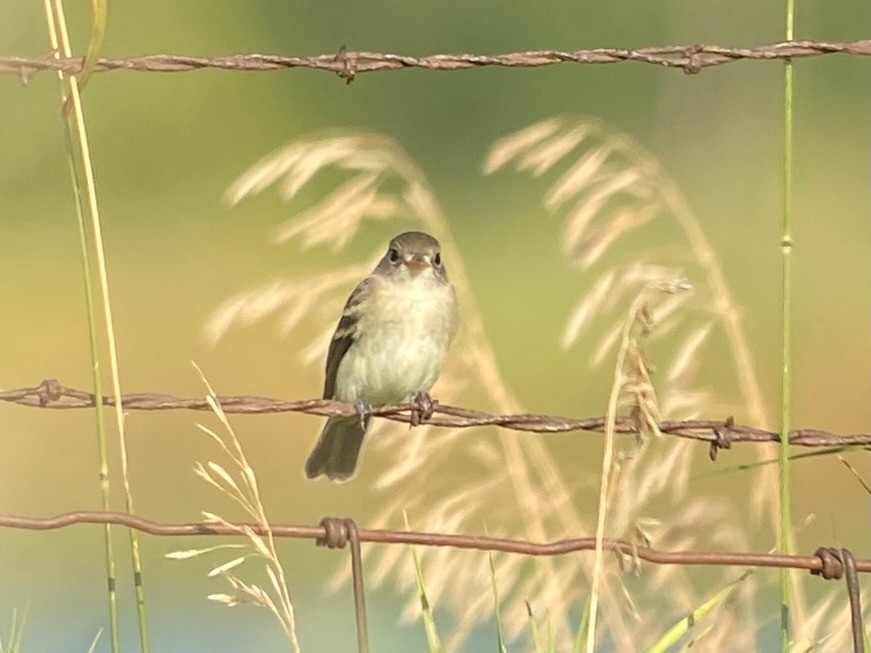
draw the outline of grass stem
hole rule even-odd
[[[793,145],[793,70],[791,60],[786,60],[784,70],[784,118],[783,163],[782,231],[781,238],[782,268],[781,318],[782,330],[781,399],[781,438],[779,462],[780,526],[778,541],[779,550],[789,552],[792,527],[791,520],[790,447],[789,439],[790,423],[791,304],[792,300],[792,167]],[[790,571],[783,569],[780,574],[780,649],[785,653],[790,649]],[[794,39],[795,0],[787,0],[786,41]]]
[[[67,77],[59,73],[62,84],[64,124],[72,181],[77,200],[76,204],[84,274],[86,300],[88,315],[90,348],[93,371],[100,467],[99,474],[103,509],[111,508],[108,458],[95,309],[90,271],[90,261],[84,217],[86,213],[90,217],[102,297],[102,306],[108,343],[110,369],[112,378],[116,422],[118,430],[127,512],[134,513],[129,483],[126,443],[115,334],[109,293],[107,269],[95,182],[78,81],[75,76]],[[62,0],[43,0],[52,47],[56,53],[68,58],[72,55]],[[134,575],[141,652],[150,652],[141,564],[137,534],[131,529],[129,534]],[[108,583],[111,651],[120,651],[115,564],[110,527],[106,525],[105,544]]]
[[[84,216],[84,197],[76,168],[75,137],[70,121],[64,116],[65,139],[72,185],[76,199],[75,203],[82,265],[88,327],[92,377],[95,399],[95,411],[99,461],[99,479],[101,495],[101,505],[104,510],[111,510],[107,444],[105,426],[96,319],[92,289],[91,267]],[[116,653],[120,650],[119,637],[115,562],[111,526],[107,523],[104,528],[104,551],[106,563],[110,641],[111,650]],[[59,58],[61,52],[57,26],[60,20],[50,0],[43,0],[51,46],[55,57]],[[74,79],[67,79],[63,73],[58,71],[64,107],[69,106]]]

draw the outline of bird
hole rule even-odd
[[[440,374],[443,363],[460,325],[460,311],[455,289],[448,279],[438,240],[427,233],[410,231],[395,236],[372,273],[356,286],[347,301],[329,345],[325,368],[324,398],[354,402],[357,415],[329,417],[305,465],[306,478],[312,479],[324,476],[333,481],[346,481],[353,476],[370,421],[372,407],[416,399],[423,406],[432,408],[432,401],[428,393]]]

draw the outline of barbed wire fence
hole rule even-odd
[[[160,54],[118,58],[99,58],[93,72],[124,70],[146,72],[184,72],[205,69],[216,69],[238,71],[269,71],[304,68],[330,71],[349,82],[362,73],[413,68],[444,71],[486,67],[539,67],[564,63],[587,64],[608,64],[632,61],[679,69],[691,74],[699,72],[703,69],[744,60],[779,61],[835,54],[871,57],[871,39],[841,42],[791,41],[746,48],[736,48],[699,44],[649,47],[640,49],[598,48],[567,51],[557,50],[520,51],[493,55],[464,53],[415,56],[349,50],[343,46],[335,53],[312,56],[295,56],[256,54],[242,54],[206,57],[170,54]],[[25,81],[38,72],[58,71],[73,75],[83,71],[84,57],[56,58],[53,54],[43,57],[0,56],[0,73],[19,75]]]
[[[604,64],[639,62],[698,74],[704,69],[741,61],[784,61],[830,55],[871,56],[871,38],[844,42],[790,41],[744,48],[697,44],[649,47],[636,49],[608,48],[521,51],[491,55],[465,53],[416,56],[348,50],[344,45],[336,53],[311,56],[243,54],[204,57],[170,54],[98,59],[93,72],[125,70],[144,72],[184,72],[207,69],[239,71],[272,71],[302,68],[330,71],[349,83],[362,73],[413,68],[440,71],[488,67],[537,67],[561,64]],[[115,524],[156,536],[235,536],[249,530],[278,537],[310,539],[327,548],[343,548],[350,543],[353,590],[360,650],[368,650],[361,543],[433,546],[539,556],[554,556],[596,549],[595,536],[542,542],[442,533],[362,529],[351,519],[325,517],[319,525],[212,523],[160,523],[125,513],[106,511],[77,511],[44,518],[0,514],[0,527],[46,531],[81,524]],[[863,651],[863,630],[858,573],[871,573],[871,560],[857,560],[847,548],[820,547],[811,555],[798,555],[705,551],[663,551],[624,540],[605,538],[600,543],[623,563],[625,557],[658,565],[716,565],[799,569],[829,579],[845,578],[850,605],[854,651]],[[498,415],[435,403],[431,412],[417,402],[372,408],[372,415],[400,422],[459,428],[489,425],[529,433],[605,432],[606,417],[577,418],[532,414]],[[657,428],[665,436],[692,439],[708,444],[711,460],[734,443],[780,443],[780,434],[762,428],[738,424],[730,417],[723,419],[662,421]],[[252,396],[216,397],[225,413],[248,414],[295,412],[322,416],[353,415],[357,410],[352,404],[324,399],[289,401]],[[0,392],[0,401],[29,407],[58,410],[95,408],[96,395],[49,380],[35,386]],[[0,74],[18,75],[24,84],[40,72],[53,71],[73,75],[83,72],[84,57],[59,57],[53,52],[42,57],[0,56]],[[120,401],[126,410],[212,410],[206,398],[180,398],[162,393],[125,394]],[[789,444],[812,448],[842,448],[850,446],[871,447],[871,434],[838,434],[816,429],[790,430]],[[617,418],[615,432],[638,435],[641,426],[631,415]],[[114,405],[113,397],[103,397],[103,404]]]
[[[371,415],[414,425],[425,422],[435,426],[464,428],[480,426],[497,426],[512,430],[533,433],[563,433],[577,431],[604,433],[607,417],[574,418],[562,416],[531,414],[497,415],[475,410],[441,404],[435,400],[431,408],[418,402],[371,407]],[[658,428],[663,434],[709,443],[712,459],[716,459],[718,450],[731,448],[733,443],[780,443],[780,433],[738,423],[730,416],[719,420],[672,420],[659,422]],[[257,414],[295,412],[319,416],[352,416],[358,413],[353,403],[326,399],[312,399],[291,401],[255,396],[218,396],[217,400],[226,413]],[[45,380],[38,385],[0,392],[0,401],[27,406],[59,410],[96,407],[96,396],[92,393],[63,386],[56,380]],[[157,411],[181,409],[211,411],[212,407],[205,398],[183,398],[157,393],[124,394],[121,399],[122,407],[129,410]],[[871,446],[871,434],[835,434],[824,430],[807,428],[791,430],[789,444],[806,447],[824,447]],[[623,434],[637,434],[642,430],[637,420],[630,416],[617,417],[615,432]],[[113,396],[103,396],[103,405],[115,406]]]
[[[419,545],[540,556],[555,556],[596,549],[595,536],[542,542],[469,535],[359,528],[353,519],[325,517],[319,525],[268,524],[268,532],[263,525],[250,523],[160,523],[127,513],[104,511],[77,511],[44,518],[0,514],[0,527],[42,531],[82,524],[115,524],[158,536],[240,536],[248,530],[277,537],[315,540],[317,545],[333,549],[351,545],[352,584],[360,650],[369,650],[360,543]],[[864,635],[858,573],[871,573],[871,560],[857,560],[847,548],[820,547],[811,555],[709,551],[664,551],[625,540],[603,538],[601,547],[616,554],[622,567],[625,557],[658,565],[701,565],[779,568],[806,570],[827,580],[845,578],[851,611],[852,632],[855,651],[862,651]],[[430,406],[415,402],[373,407],[370,414],[399,422],[457,428],[495,426],[526,433],[605,432],[606,417],[576,418],[536,414],[497,415],[434,402]],[[665,436],[692,439],[709,444],[711,460],[716,460],[721,449],[730,449],[733,443],[779,443],[780,434],[757,427],[736,424],[731,416],[721,420],[676,420],[660,422],[658,429]],[[256,396],[218,396],[214,398],[225,413],[254,414],[294,412],[320,416],[353,416],[359,409],[352,403],[323,399],[290,401]],[[62,410],[94,408],[98,403],[94,393],[62,386],[57,380],[45,380],[36,386],[0,391],[0,401],[35,408]],[[185,398],[155,393],[123,394],[121,402],[123,409],[148,411],[185,410],[212,411],[214,406],[205,398]],[[837,434],[817,429],[797,429],[790,432],[790,444],[813,448],[841,448],[849,446],[871,446],[871,434]],[[642,426],[631,415],[617,418],[615,432],[623,434],[639,434]],[[115,405],[114,397],[103,397],[103,405]]]

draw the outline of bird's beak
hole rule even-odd
[[[425,255],[415,254],[404,259],[404,263],[411,271],[418,272],[430,266],[429,257]]]

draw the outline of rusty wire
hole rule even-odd
[[[343,548],[350,542],[353,594],[354,598],[356,627],[358,642],[358,653],[369,653],[368,636],[363,572],[359,530],[354,520],[325,517],[320,523],[324,535],[316,539],[316,546],[324,546],[330,549]]]
[[[603,538],[604,549],[659,565],[701,565],[788,568],[814,572],[828,579],[843,578],[843,564],[839,556],[827,556],[819,551],[813,555],[799,555],[702,551],[663,551],[624,540]],[[554,556],[595,549],[596,537],[571,538],[542,543],[486,536],[360,528],[357,532],[360,543],[400,544],[510,553],[534,556]],[[0,514],[0,527],[43,531],[63,528],[78,524],[110,524],[121,525],[157,536],[190,536],[219,535],[238,536],[245,528],[261,535],[267,535],[266,527],[253,523],[223,524],[207,522],[177,523],[160,523],[127,513],[107,511],[74,511],[51,517],[32,517]],[[327,546],[335,537],[349,539],[350,535],[334,536],[322,525],[269,524],[268,529],[273,537],[321,540]],[[871,560],[855,560],[856,572],[871,573]]]
[[[500,415],[434,403],[432,415],[422,420],[423,406],[416,402],[371,408],[372,415],[406,423],[422,422],[437,426],[459,428],[493,425],[517,431],[537,433],[562,433],[576,431],[605,432],[606,417],[574,418],[549,415],[526,414]],[[709,443],[712,459],[722,449],[729,449],[734,442],[764,443],[781,441],[778,433],[760,428],[735,423],[732,417],[718,420],[666,420],[657,425],[663,434]],[[322,416],[350,416],[357,413],[352,403],[323,399],[288,401],[255,396],[218,396],[217,400],[226,413],[249,414],[296,412]],[[95,407],[95,397],[92,393],[65,387],[55,380],[45,380],[37,386],[0,392],[0,400],[26,406],[53,409],[71,409]],[[165,394],[138,393],[121,396],[123,408],[130,410],[212,410],[206,398],[181,398]],[[790,432],[790,444],[807,447],[841,447],[857,445],[871,446],[871,434],[854,434],[840,435],[817,429],[795,429]],[[617,433],[632,434],[639,431],[637,420],[631,417],[618,417],[615,428]],[[114,405],[114,398],[105,396],[104,405]]]
[[[143,55],[124,58],[100,58],[94,71],[129,70],[155,72],[182,72],[203,69],[215,69],[241,71],[267,71],[303,68],[331,71],[349,83],[358,74],[372,71],[417,68],[442,71],[486,67],[538,67],[562,63],[603,64],[633,61],[680,69],[687,73],[697,73],[704,68],[721,65],[740,60],[785,60],[835,54],[871,56],[871,39],[862,39],[846,42],[790,41],[745,48],[735,48],[699,44],[649,47],[636,49],[618,48],[595,48],[566,51],[558,50],[521,51],[492,55],[463,53],[416,56],[348,50],[343,45],[336,53],[313,56],[293,56],[258,54],[241,54],[206,57],[166,54]],[[79,74],[83,67],[83,57],[72,58],[0,56],[0,73],[17,74],[26,80],[39,71],[62,71],[68,74]]]
[[[553,556],[595,550],[597,541],[595,537],[572,538],[543,543],[486,536],[376,529],[359,529],[353,519],[324,518],[318,526],[279,524],[197,522],[191,523],[160,523],[127,513],[106,511],[75,511],[44,518],[0,514],[0,527],[42,531],[64,528],[79,524],[111,524],[124,526],[149,534],[161,536],[239,536],[247,531],[262,535],[300,539],[314,539],[316,545],[334,549],[351,544],[352,581],[359,652],[369,652],[362,559],[360,543],[403,544],[520,554],[534,556]],[[819,547],[812,556],[771,553],[742,553],[711,551],[663,551],[625,540],[602,538],[602,548],[620,555],[661,565],[698,565],[779,568],[806,570],[827,580],[846,578],[850,607],[854,651],[861,653],[863,649],[863,632],[858,573],[871,573],[871,560],[856,560],[847,549]]]
[[[845,578],[850,607],[851,619],[851,630],[854,653],[864,653],[864,633],[861,604],[861,597],[859,585],[857,562],[851,551],[845,548],[838,549],[836,548],[820,547],[815,553],[822,563],[822,569],[811,571],[812,575],[818,575],[827,580]]]

